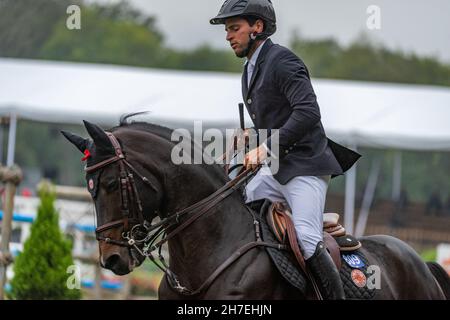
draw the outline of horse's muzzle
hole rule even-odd
[[[131,272],[133,270],[130,270],[128,261],[125,260],[121,258],[121,256],[117,254],[113,254],[104,261],[104,268],[111,270],[111,271],[117,275],[125,275]]]

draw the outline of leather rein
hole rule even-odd
[[[237,190],[244,183],[254,176],[260,168],[243,170],[233,179],[212,194],[198,202],[161,220],[153,225],[144,219],[144,211],[135,182],[134,174],[138,176],[144,183],[157,192],[157,188],[146,177],[142,175],[128,162],[116,137],[111,132],[106,132],[115,150],[115,155],[108,159],[94,165],[85,168],[85,173],[93,173],[115,163],[119,163],[119,180],[121,200],[121,219],[106,223],[96,228],[96,239],[111,244],[137,250],[141,255],[150,259],[157,267],[163,271],[170,286],[178,293],[187,296],[194,296],[199,294],[209,287],[222,272],[247,252],[252,249],[259,246],[276,248],[280,250],[287,250],[286,246],[274,243],[269,243],[262,241],[259,223],[252,210],[248,209],[253,219],[256,240],[246,244],[238,249],[216,269],[203,283],[198,289],[192,290],[180,284],[177,277],[168,267],[161,252],[163,244],[171,239]],[[102,236],[103,232],[123,226],[122,239],[118,240]],[[152,253],[158,249],[158,258],[160,265]],[[181,223],[179,219],[190,214],[188,219]],[[168,229],[173,229],[168,233]]]

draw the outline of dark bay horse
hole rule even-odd
[[[96,237],[99,241],[101,265],[119,275],[129,274],[146,259],[143,254],[145,241],[140,244],[129,234],[140,233],[144,239],[148,230],[157,230],[149,225],[158,217],[163,221],[170,218],[171,224],[166,231],[171,232],[202,208],[174,217],[174,213],[179,212],[206,198],[228,183],[229,179],[219,165],[175,165],[171,160],[171,154],[176,143],[171,141],[172,130],[163,127],[142,123],[127,124],[126,119],[117,127],[109,130],[113,137],[94,124],[84,122],[91,139],[86,139],[66,132],[62,132],[85,156],[87,163],[87,185],[95,203],[98,228]],[[306,299],[315,297],[309,285],[304,293],[296,289],[285,281],[271,261],[265,249],[261,247],[255,247],[243,253],[200,291],[193,295],[184,294],[173,286],[196,289],[241,247],[255,240],[254,221],[239,192],[235,191],[220,202],[215,203],[186,227],[176,232],[168,241],[170,268],[159,286],[159,299]],[[398,239],[384,235],[378,235],[359,238],[363,246],[361,250],[371,264],[379,267],[381,282],[374,299],[449,299],[450,282],[439,268],[428,267],[411,247]],[[176,284],[173,279],[171,275],[176,275]]]

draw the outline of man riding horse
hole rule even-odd
[[[332,141],[326,137],[321,121],[320,109],[310,79],[309,72],[303,61],[288,49],[272,42],[269,37],[276,32],[276,16],[271,0],[227,0],[221,8],[217,16],[209,21],[214,25],[225,24],[226,38],[238,58],[247,58],[242,78],[243,99],[256,129],[278,130],[279,138],[279,150],[272,149],[271,136],[258,147],[247,154],[243,165],[248,168],[257,166],[267,158],[268,154],[280,160],[278,173],[272,174],[269,166],[265,165],[246,187],[247,203],[263,199],[286,202],[292,211],[298,241],[305,257],[307,267],[319,286],[322,296],[326,299],[344,299],[345,297],[339,273],[323,243],[323,215],[327,190],[330,179],[343,174],[359,159],[360,155]]]
[[[87,187],[94,201],[97,221],[96,237],[99,242],[100,265],[119,275],[130,273],[148,258],[165,273],[158,290],[159,299],[207,299],[220,300],[237,299],[252,300],[275,299],[344,299],[344,293],[339,274],[323,244],[322,225],[324,204],[329,180],[347,171],[361,156],[327,139],[320,120],[320,112],[307,70],[302,61],[291,52],[267,39],[276,31],[275,14],[270,0],[228,0],[212,23],[226,25],[227,37],[237,55],[248,59],[243,78],[244,99],[257,129],[271,129],[271,135],[262,145],[246,155],[245,164],[248,168],[231,181],[221,166],[205,164],[177,164],[171,161],[176,144],[173,140],[174,130],[153,124],[127,121],[133,114],[122,117],[119,126],[105,131],[97,125],[85,122],[90,139],[67,132],[63,135],[84,154]],[[385,235],[372,235],[359,238],[359,249],[352,251],[363,264],[355,265],[345,260],[348,266],[340,268],[347,299],[450,299],[450,279],[444,269],[436,263],[425,263],[413,249],[401,240]],[[255,177],[246,188],[247,204],[259,199],[267,206],[265,199],[287,202],[292,211],[296,230],[290,225],[287,232],[291,248],[296,237],[307,259],[305,268],[299,250],[293,250],[303,272],[295,275],[294,264],[285,245],[271,241],[262,215],[257,215],[243,202],[240,186],[251,177]],[[379,268],[377,290],[364,287],[369,266]],[[264,160],[266,149],[280,160],[277,173],[273,161],[258,171],[254,167]],[[164,244],[168,245],[170,264],[166,263],[161,251]],[[195,141],[191,141],[192,150],[201,155],[203,151]],[[285,257],[287,268],[279,269],[278,257]]]

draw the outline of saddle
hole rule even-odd
[[[269,229],[272,231],[279,243],[286,245],[292,250],[296,259],[301,266],[304,266],[304,260],[299,247],[290,209],[286,207],[283,203],[278,202],[274,202],[269,207],[266,214],[266,219]],[[347,252],[354,251],[360,248],[361,244],[356,238],[351,235],[346,234],[345,228],[339,224],[339,214],[335,213],[325,213],[323,219],[324,242],[338,270],[341,270],[341,252]]]

